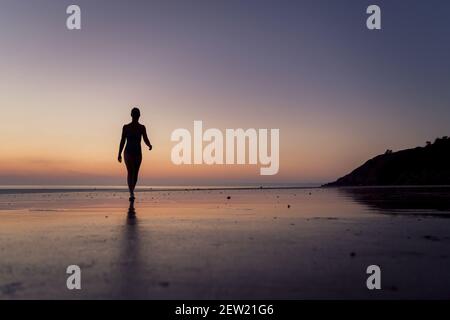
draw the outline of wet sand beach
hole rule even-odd
[[[350,189],[306,188],[302,189],[204,190],[139,191],[134,206],[135,216],[129,215],[128,193],[118,190],[62,191],[25,193],[21,191],[0,193],[0,299],[297,299],[413,299],[450,298],[450,216],[448,204],[450,188]],[[366,267],[373,264],[380,265],[382,274],[382,290],[369,291],[366,287]],[[66,268],[73,264],[80,266],[82,273],[81,290],[68,290]]]

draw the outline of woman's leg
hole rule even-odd
[[[127,170],[127,182],[130,194],[130,196],[134,196],[134,190],[135,182],[134,184],[135,168],[135,162],[132,155],[125,153],[124,158]]]
[[[137,183],[139,171],[141,164],[142,160],[142,156],[140,155],[139,155],[135,157],[134,169],[133,174],[133,178],[132,176],[133,182],[133,192]]]

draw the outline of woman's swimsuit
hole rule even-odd
[[[140,132],[138,133],[134,132],[130,132],[126,134],[126,141],[125,153],[129,154],[130,155],[140,155],[142,154],[141,147],[141,138],[142,134]]]

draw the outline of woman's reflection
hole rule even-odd
[[[145,297],[145,287],[142,279],[145,275],[144,268],[144,262],[141,257],[141,231],[139,227],[139,223],[134,206],[134,202],[130,202],[130,205],[128,209],[125,223],[122,227],[120,247],[119,266],[119,274],[117,278],[120,284],[118,286],[119,291],[118,295],[120,299],[136,299]]]

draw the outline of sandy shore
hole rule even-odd
[[[129,217],[127,195],[119,191],[64,192],[0,195],[0,299],[7,299],[79,299],[126,298],[155,299],[298,299],[335,298],[342,299],[365,298],[373,299],[422,298],[450,298],[450,219],[446,219],[447,211],[436,212],[428,208],[402,210],[375,206],[350,193],[334,189],[293,189],[289,190],[228,190],[140,192],[135,205],[136,217]],[[82,290],[69,291],[66,287],[66,267],[72,264],[80,265],[82,272]],[[372,264],[380,265],[382,273],[382,290],[370,291],[366,288],[366,267]],[[378,199],[375,191],[370,199]]]

